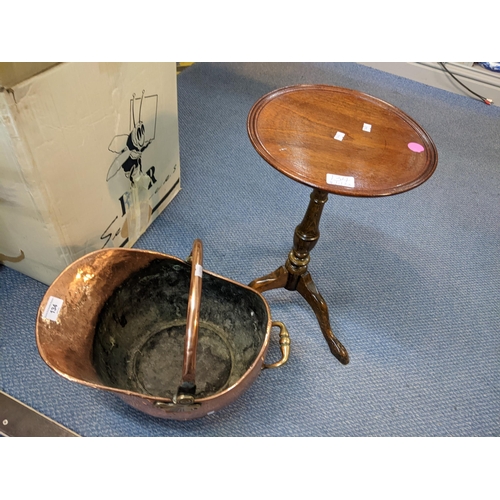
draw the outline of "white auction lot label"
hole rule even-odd
[[[58,316],[64,301],[61,299],[56,297],[50,296],[47,304],[42,314],[42,319],[48,319],[52,321],[57,321]]]
[[[348,176],[344,176],[335,174],[331,174],[329,173],[326,177],[326,181],[328,184],[349,187],[355,187],[355,181],[354,177]]]

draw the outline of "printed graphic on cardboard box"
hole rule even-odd
[[[154,95],[147,96],[145,101],[145,90],[143,90],[141,98],[137,99],[134,93],[130,102],[131,130],[129,133],[115,136],[108,147],[108,150],[118,155],[109,168],[106,181],[110,181],[122,168],[124,174],[133,184],[135,178],[143,172],[142,167],[142,154],[155,138],[156,132],[156,128],[158,96]],[[141,119],[143,103],[152,108],[148,116],[154,116],[153,126],[153,130],[146,131],[145,125]],[[139,110],[137,123],[135,117],[135,109],[137,100],[139,100]]]
[[[7,262],[16,263],[22,261],[25,257],[25,253],[21,250],[20,249],[20,254],[17,256],[10,256],[0,253],[0,263],[3,262]]]
[[[129,133],[116,135],[109,144],[108,149],[115,156],[108,170],[106,178],[109,192],[113,200],[117,205],[117,214],[101,235],[103,242],[102,248],[109,246],[124,246],[136,240],[149,224],[153,213],[165,197],[153,207],[152,199],[168,181],[177,168],[176,164],[172,173],[167,173],[162,169],[143,161],[143,154],[156,138],[156,134],[158,115],[158,94],[146,95],[144,89],[139,99],[134,93],[129,103]],[[148,121],[146,125],[143,120],[142,116],[148,116]]]

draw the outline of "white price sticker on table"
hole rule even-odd
[[[329,173],[326,177],[326,181],[328,184],[349,187],[355,187],[355,181],[354,177],[348,176],[344,176],[335,174],[331,174]]]
[[[47,304],[42,314],[42,319],[48,319],[52,321],[57,321],[58,316],[63,304],[63,300],[56,297],[50,296]]]

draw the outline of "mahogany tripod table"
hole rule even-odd
[[[343,364],[350,362],[348,352],[332,332],[327,305],[317,288],[307,268],[310,258],[310,252],[318,242],[320,218],[329,193],[357,197],[374,197],[398,194],[417,187],[429,178],[436,168],[438,156],[434,142],[418,124],[401,110],[384,101],[358,91],[326,85],[300,85],[282,88],[265,95],[256,102],[249,113],[247,127],[250,140],[261,157],[277,170],[294,180],[313,188],[304,218],[295,230],[292,248],[284,265],[267,275],[252,281],[249,286],[260,292],[280,288],[299,292],[311,306],[318,320],[320,327],[333,355]]]

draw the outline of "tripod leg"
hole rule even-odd
[[[341,363],[345,365],[349,363],[349,355],[345,348],[335,336],[332,331],[330,324],[328,309],[327,305],[317,288],[309,272],[307,272],[301,276],[297,286],[297,290],[306,300],[312,308],[318,320],[322,332],[329,346],[332,353]]]
[[[259,292],[263,292],[268,290],[285,287],[288,277],[288,272],[285,266],[281,266],[276,270],[260,278],[253,280],[248,286]]]

